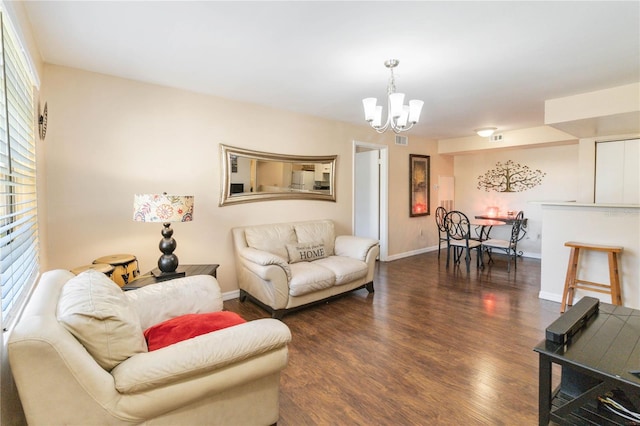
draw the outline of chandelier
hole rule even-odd
[[[379,133],[383,133],[389,128],[397,133],[411,129],[415,124],[419,122],[420,115],[424,102],[420,100],[410,100],[408,105],[404,105],[405,93],[396,93],[396,90],[393,70],[400,62],[396,59],[392,59],[385,61],[385,65],[390,71],[390,77],[387,89],[388,98],[387,117],[386,122],[382,125],[382,106],[377,105],[377,98],[366,98],[362,100],[365,114],[365,120]]]

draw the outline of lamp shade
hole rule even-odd
[[[162,223],[177,222],[187,222],[193,220],[194,196],[186,195],[146,194],[136,194],[134,197],[133,220],[140,222],[158,222]]]
[[[389,107],[391,116],[396,119],[402,115],[403,111],[403,106],[405,94],[403,93],[391,93],[389,96]]]
[[[376,107],[377,99],[375,98],[366,98],[362,100],[363,104],[365,116],[365,120],[368,122],[372,122],[374,120],[376,112]]]
[[[410,110],[408,119],[410,123],[418,123],[419,121],[420,116],[422,108],[423,108],[424,102],[420,100],[410,100],[409,102],[409,106]]]

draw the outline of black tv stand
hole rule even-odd
[[[558,343],[545,339],[533,349],[539,354],[539,424],[547,426],[551,420],[561,424],[588,424],[587,419],[594,424],[625,424],[625,420],[617,415],[598,408],[597,397],[613,389],[621,389],[636,407],[640,407],[640,378],[630,372],[640,369],[640,336],[637,332],[640,327],[640,310],[600,303],[598,312],[593,314],[586,325],[578,330],[567,343]],[[562,371],[561,383],[554,391],[552,388],[552,364],[560,364]]]

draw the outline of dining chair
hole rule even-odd
[[[470,272],[471,250],[477,250],[477,267],[480,267],[482,255],[481,250],[483,244],[479,241],[472,239],[471,234],[471,227],[468,217],[462,212],[454,210],[447,213],[444,221],[447,232],[447,261],[446,266],[449,267],[451,248],[454,252],[454,263],[458,265],[464,251],[467,272]]]
[[[438,248],[438,260],[440,257],[440,251],[442,242],[447,242],[447,232],[444,221],[446,216],[447,212],[445,208],[441,206],[436,208],[435,219],[438,230],[439,235]]]
[[[509,240],[493,239],[489,239],[483,242],[482,243],[482,251],[487,253],[489,257],[489,264],[493,263],[492,254],[492,249],[498,249],[503,251],[508,255],[507,266],[507,271],[510,272],[510,266],[512,258],[514,263],[514,268],[517,268],[516,258],[522,253],[518,253],[517,248],[517,244],[521,237],[521,231],[524,220],[524,215],[523,211],[520,211],[515,218],[512,225],[511,236]]]

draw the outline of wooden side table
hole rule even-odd
[[[179,265],[177,269],[178,272],[185,272],[185,276],[204,275],[210,275],[217,279],[217,272],[218,264],[201,264],[199,265]],[[121,288],[126,291],[138,289],[147,285],[154,284],[159,282],[151,271],[130,282]]]

